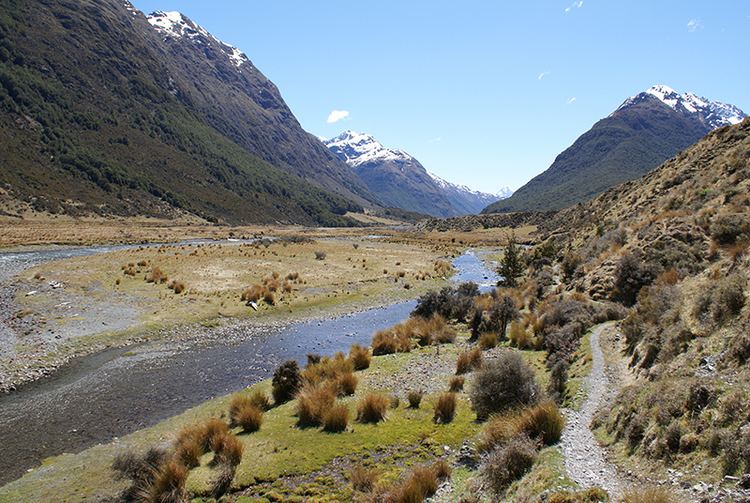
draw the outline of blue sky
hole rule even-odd
[[[219,38],[240,48],[277,87],[305,129],[317,135],[331,137],[346,129],[369,132],[387,146],[404,149],[419,159],[427,169],[449,180],[492,193],[505,185],[515,189],[548,167],[558,153],[627,98],[657,83],[736,105],[750,114],[749,65],[750,1],[535,0],[521,2],[485,1],[350,1],[134,0],[133,5],[147,13],[156,10],[179,10]],[[349,116],[332,124],[326,121],[333,110],[347,111]]]

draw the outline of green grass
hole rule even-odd
[[[362,455],[392,446],[413,446],[428,437],[425,449],[436,455],[442,451],[444,445],[456,447],[466,438],[473,436],[479,429],[467,398],[459,398],[455,420],[445,426],[432,423],[432,404],[436,397],[428,394],[419,410],[406,409],[404,402],[396,409],[389,409],[386,421],[375,425],[362,425],[353,421],[347,433],[327,434],[316,428],[300,429],[295,426],[294,403],[290,402],[267,412],[261,430],[255,433],[239,435],[245,446],[245,455],[238,468],[234,484],[235,489],[294,475],[309,473],[322,468],[338,457]],[[116,495],[124,486],[122,482],[113,482],[109,467],[115,455],[127,448],[141,450],[150,445],[170,441],[181,427],[225,413],[230,397],[224,396],[207,402],[149,428],[139,431],[108,444],[95,446],[77,454],[65,454],[45,460],[43,466],[28,473],[20,479],[0,488],[0,502],[55,501],[77,502]],[[358,374],[364,385],[354,397],[345,400],[353,415],[357,400],[367,388],[366,381],[375,372],[395,372],[407,365],[421,350],[410,353],[374,358],[370,369]],[[191,471],[187,488],[199,494],[204,492],[214,473],[212,468],[202,466]],[[269,390],[270,381],[263,381],[249,389]],[[411,459],[409,452],[402,457]],[[398,477],[395,469],[392,478]]]

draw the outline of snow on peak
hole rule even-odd
[[[246,55],[237,48],[218,39],[212,35],[205,29],[188,18],[178,11],[156,11],[147,16],[148,22],[160,33],[166,37],[173,38],[185,38],[197,44],[205,45],[218,44],[233,65],[239,68],[245,63],[250,61]]]
[[[349,165],[355,167],[374,161],[402,160],[406,161],[414,159],[409,154],[401,150],[391,149],[384,146],[371,135],[348,130],[346,130],[339,135],[329,140],[324,140],[323,143]]]
[[[660,84],[651,87],[642,93],[627,99],[616,111],[620,110],[643,100],[645,96],[652,96],[676,111],[696,114],[712,129],[741,122],[747,116],[742,110],[732,105],[706,99],[690,92],[682,94],[668,86]]]
[[[495,200],[504,199],[508,197],[512,194],[512,190],[507,187],[501,188],[495,195],[472,189],[468,186],[454,183],[448,181],[433,173],[428,171],[429,176],[431,177],[438,186],[444,190],[453,191],[466,194],[470,194],[474,196],[494,202]]]

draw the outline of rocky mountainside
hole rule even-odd
[[[0,14],[0,161],[0,183],[3,189],[40,210],[81,214],[170,216],[180,212],[194,214],[211,221],[246,222],[290,222],[310,224],[341,224],[349,221],[340,215],[375,200],[349,170],[314,138],[302,130],[275,88],[239,50],[218,41],[204,30],[178,14],[157,13],[149,18],[122,0],[90,1],[10,0]]]
[[[735,106],[700,98],[693,93],[680,94],[666,86],[658,85],[628,99],[609,116],[599,121],[556,158],[551,166],[515,192],[510,198],[488,206],[484,212],[558,209],[589,200],[614,185],[639,177],[697,141],[715,128],[740,122],[746,115]]]
[[[419,161],[405,151],[387,148],[371,135],[347,130],[338,136],[329,140],[324,140],[324,144],[340,159],[348,164],[363,181],[371,192],[385,205],[439,217],[444,217],[477,213],[492,202],[502,197],[472,190],[467,187],[451,183],[428,172]]]

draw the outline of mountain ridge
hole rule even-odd
[[[735,123],[746,115],[738,108],[719,102],[711,102],[691,93],[681,95],[667,86],[657,85],[626,100],[608,116],[598,121],[569,147],[559,154],[549,168],[533,178],[507,199],[488,206],[482,212],[533,211],[557,210],[588,200],[615,185],[639,177],[697,141],[716,127]]]
[[[451,183],[430,172],[415,158],[406,151],[386,147],[370,134],[346,130],[335,137],[321,140],[332,152],[349,165],[360,178],[364,180],[370,191],[378,195],[384,204],[439,217],[445,217],[477,213],[489,204],[501,198],[501,196],[474,190],[462,185]]]

